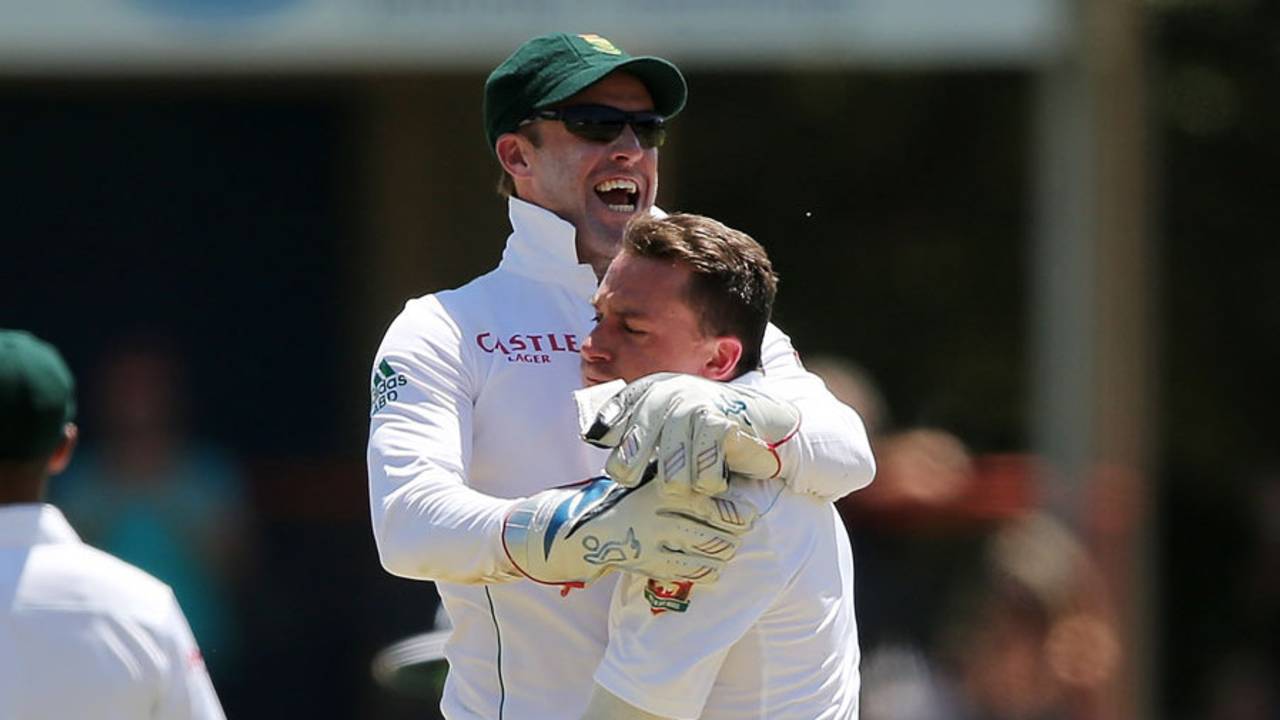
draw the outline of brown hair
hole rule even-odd
[[[660,218],[647,215],[638,215],[626,227],[622,249],[637,256],[683,262],[693,273],[686,293],[691,306],[699,314],[702,330],[706,335],[736,337],[743,343],[743,352],[735,369],[735,377],[760,367],[763,336],[770,318],[778,280],[764,248],[749,236],[708,217],[691,214],[675,214]]]

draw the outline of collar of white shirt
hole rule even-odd
[[[576,231],[573,225],[549,210],[513,197],[508,202],[509,218],[513,231],[504,250],[500,266],[505,270],[536,280],[564,285],[584,300],[590,300],[598,286],[598,281],[590,265],[579,262],[575,241]],[[654,206],[650,212],[657,217],[665,217],[666,213]]]
[[[555,214],[539,206],[514,198],[509,198],[509,218],[513,229],[503,254],[500,267],[517,274],[541,281],[564,285],[584,299],[590,300],[597,286],[597,280],[591,266],[578,262],[574,226]]]
[[[67,521],[61,511],[52,505],[40,503],[21,503],[23,504],[0,505],[0,547],[26,547],[43,544],[74,543],[80,542],[80,538]]]

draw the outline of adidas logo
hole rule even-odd
[[[370,392],[371,396],[371,404],[370,415],[374,414],[391,402],[398,400],[398,388],[402,387],[407,384],[407,377],[402,373],[396,372],[384,358],[378,364],[372,376]]]

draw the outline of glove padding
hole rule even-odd
[[[666,582],[684,581],[715,582],[725,562],[735,554],[740,544],[739,535],[750,528],[758,513],[751,503],[739,498],[690,495],[678,498],[660,492],[658,484],[647,480],[635,487],[625,487],[604,476],[571,486],[544,491],[518,502],[505,519],[501,538],[508,557],[521,574],[540,583],[565,585],[564,594],[572,587],[582,587],[615,568]],[[652,478],[657,470],[651,470],[646,476]]]
[[[792,403],[772,398],[757,390],[678,373],[658,373],[636,380],[604,402],[583,434],[584,440],[596,446],[614,448],[606,463],[606,473],[621,485],[637,485],[650,459],[657,459],[658,481],[668,494],[688,494],[689,490],[712,496],[727,490],[729,473],[765,480],[786,474],[785,445],[799,432],[800,413]]]

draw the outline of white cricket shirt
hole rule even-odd
[[[500,529],[510,500],[597,475],[607,454],[580,441],[572,391],[581,386],[579,348],[592,328],[591,298],[598,284],[591,267],[577,262],[573,226],[543,208],[512,198],[508,211],[513,229],[498,267],[464,286],[409,301],[388,329],[373,364],[368,458],[372,523],[382,565],[395,575],[435,581],[455,630],[445,650],[450,667],[441,708],[449,720],[577,719],[587,705],[595,670],[608,642],[608,613],[615,576],[561,598],[560,589],[523,580],[512,572],[501,548]],[[796,403],[804,416],[791,490],[831,499],[869,484],[875,469],[863,426],[856,413],[836,401],[817,378],[802,369],[787,337],[771,325],[764,342],[765,390]]]
[[[833,505],[818,497],[788,491],[782,482],[734,479],[731,492],[744,497],[762,511],[755,525],[743,536],[741,548],[723,570],[719,582],[706,586],[663,584],[628,574],[618,579],[610,615],[608,648],[595,676],[596,682],[627,703],[653,714],[683,720],[855,720],[858,714],[859,658],[853,592],[853,558],[847,532]],[[752,373],[734,382],[759,386],[760,374]]]
[[[7,720],[63,720],[220,719],[225,718],[188,625],[169,587],[146,573],[110,555],[83,544],[57,508],[46,504],[0,505],[0,718]]]

